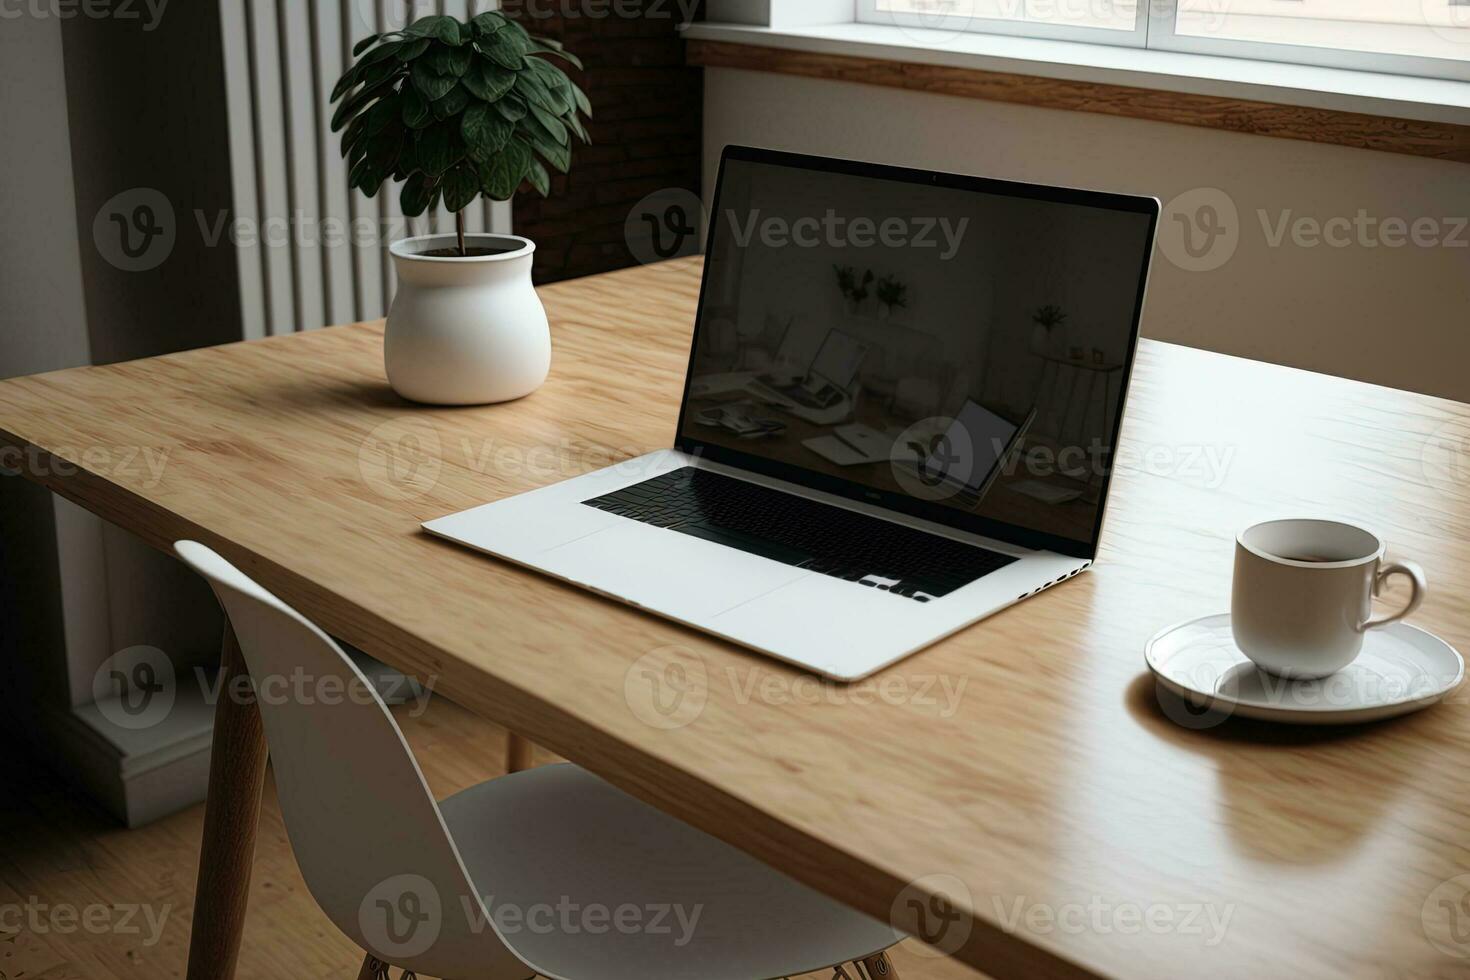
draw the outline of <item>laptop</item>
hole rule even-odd
[[[1019,425],[972,401],[968,401],[935,446],[928,452],[917,457],[916,466],[922,478],[950,488],[960,504],[969,507],[978,506],[996,479],[1000,477],[1019,449],[1024,436],[1035,419],[1034,408]]]
[[[1157,200],[730,146],[722,155],[686,383],[672,446],[598,471],[424,524],[430,533],[714,635],[837,681],[856,681],[1090,568],[1096,558],[1142,313],[1159,212]],[[693,387],[692,379],[735,369],[728,352],[705,333],[709,318],[748,308],[793,317],[828,339],[810,374],[844,385],[854,416],[825,427],[796,406],[767,406],[781,424],[756,437],[698,421],[722,406],[748,402],[749,392]],[[1117,390],[1079,405],[1040,381],[1045,364],[1033,338],[1032,312],[1051,304],[1070,313],[1067,344],[1124,365]],[[805,445],[845,427],[891,445],[888,455],[840,467]],[[885,308],[844,288],[839,270],[870,270],[900,302]],[[895,391],[934,393],[921,399],[895,396]]]
[[[784,399],[809,409],[831,409],[845,398],[857,376],[869,347],[840,330],[832,330],[827,335],[806,377],[798,383],[789,384],[773,376],[761,376],[754,384],[755,393],[773,392],[777,401]]]

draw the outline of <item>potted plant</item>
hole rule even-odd
[[[908,286],[892,275],[885,275],[877,280],[875,287],[876,296],[881,306],[881,314],[884,320],[890,318],[895,310],[908,307]]]
[[[846,302],[847,311],[851,314],[861,313],[862,305],[870,294],[869,288],[874,281],[874,273],[868,269],[860,279],[855,269],[851,266],[834,266],[834,270],[840,290]]]
[[[1033,325],[1031,344],[1032,352],[1040,356],[1045,356],[1051,348],[1053,331],[1065,324],[1069,316],[1058,305],[1047,305],[1037,309],[1032,317]]]
[[[546,315],[532,284],[533,242],[519,236],[465,233],[465,209],[482,196],[503,202],[527,185],[546,197],[551,191],[551,168],[565,174],[570,168],[572,137],[589,140],[582,118],[592,116],[587,95],[550,58],[581,66],[556,40],[534,37],[500,12],[486,12],[462,22],[450,16],[425,16],[403,30],[364,38],[352,49],[356,60],[333,88],[333,131],[342,131],[342,152],[349,166],[349,185],[373,198],[386,180],[403,181],[400,199],[404,214],[414,218],[441,203],[456,216],[456,234],[411,237],[390,246],[399,282],[385,331],[385,363],[390,384],[406,399],[437,404],[481,404],[523,397],[543,384],[550,366],[550,336]]]

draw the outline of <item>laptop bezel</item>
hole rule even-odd
[[[1139,345],[1140,331],[1161,209],[1160,202],[1155,198],[1010,181],[734,145],[727,146],[722,154],[705,240],[705,260],[674,446],[686,453],[818,491],[877,506],[944,526],[1023,547],[1091,560],[1095,559],[1104,525],[1128,394]],[[699,341],[704,324],[706,293],[710,283],[709,257],[714,243],[727,166],[731,161],[782,166],[819,172],[894,181],[1138,214],[1149,218],[1146,258],[1142,266],[1109,443],[1113,448],[1104,467],[1097,513],[1090,541],[1082,541],[968,513],[940,503],[875,488],[794,465],[737,450],[685,435]]]

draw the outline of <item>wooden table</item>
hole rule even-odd
[[[947,894],[962,913],[941,941],[964,940],[956,955],[996,977],[1464,976],[1470,963],[1440,950],[1469,952],[1470,915],[1436,887],[1470,871],[1470,714],[1465,694],[1420,715],[1359,730],[1287,730],[1234,720],[1200,731],[1174,723],[1178,703],[1160,705],[1141,658],[1144,641],[1162,625],[1227,608],[1233,531],[1259,518],[1290,513],[1338,515],[1366,523],[1430,569],[1433,592],[1416,621],[1470,646],[1470,411],[1463,405],[1156,343],[1143,346],[1101,560],[1095,570],[920,654],[856,690],[834,687],[698,634],[426,537],[419,522],[671,444],[698,283],[696,259],[547,287],[556,365],[544,390],[516,405],[454,410],[418,408],[396,399],[383,381],[380,325],[362,325],[0,383],[0,443],[31,477],[161,548],[184,536],[210,544],[333,633],[626,788],[836,897],[914,931],[935,926],[925,903]],[[228,976],[237,940],[261,762],[258,725],[245,709],[221,717],[190,977]],[[686,666],[685,705],[672,724],[650,712],[646,679],[674,660]],[[121,453],[145,447],[168,458],[156,485],[145,468],[113,468]],[[49,465],[62,449],[81,460],[80,469]]]

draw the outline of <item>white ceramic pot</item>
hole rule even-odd
[[[440,257],[422,253],[456,247],[455,235],[420,236],[400,241],[390,247],[398,278],[398,289],[387,318],[385,337],[385,364],[389,383],[402,397],[418,402],[445,405],[471,405],[507,401],[528,395],[542,385],[549,373],[551,348],[548,320],[532,282],[534,243],[518,236],[484,234],[466,235],[467,249],[490,248],[498,251],[486,256]]]

